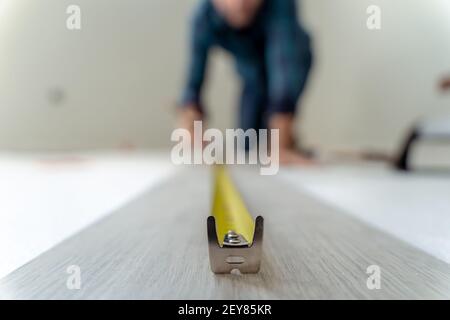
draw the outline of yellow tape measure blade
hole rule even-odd
[[[213,200],[213,213],[216,223],[217,236],[220,246],[229,245],[236,245],[243,244],[252,245],[255,228],[255,223],[237,189],[233,183],[225,166],[215,166],[215,182]]]

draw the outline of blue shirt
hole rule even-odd
[[[189,105],[194,104],[202,108],[201,94],[210,49],[216,46],[220,47],[231,53],[236,61],[237,70],[245,82],[253,84],[253,92],[264,92],[266,97],[265,106],[267,113],[286,112],[293,113],[296,108],[297,101],[304,88],[311,65],[310,38],[298,22],[296,0],[265,0],[251,25],[244,29],[236,29],[230,26],[226,21],[216,10],[211,0],[203,0],[197,9],[191,23],[190,54],[191,58],[182,99],[182,105]]]

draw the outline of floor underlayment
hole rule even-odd
[[[141,193],[155,186],[162,180],[175,173],[176,169],[171,165],[164,154],[132,152],[94,152],[79,154],[0,154],[0,240],[0,279],[4,276],[79,231],[109,214]]]

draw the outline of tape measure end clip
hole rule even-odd
[[[254,231],[253,242],[250,244],[240,235],[231,230],[225,237],[224,245],[221,246],[217,237],[216,226],[216,220],[213,215],[207,218],[207,229],[209,254],[211,269],[215,274],[228,274],[237,269],[243,274],[250,273],[255,273],[259,272],[261,263],[263,233],[264,225],[264,221],[263,217],[259,216],[255,219],[255,227]]]

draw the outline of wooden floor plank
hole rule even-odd
[[[210,272],[206,236],[206,217],[210,214],[211,196],[211,176],[206,168],[190,169],[140,197],[115,213],[45,253],[0,281],[0,298],[41,299],[149,299],[157,298],[216,299],[355,299],[450,298],[450,269],[449,265],[392,237],[370,227],[306,194],[294,189],[277,177],[262,177],[252,168],[233,169],[233,175],[252,213],[264,215],[265,221],[264,251],[261,273],[254,275],[215,275]],[[366,285],[367,277],[366,270],[369,265],[381,266],[381,290],[369,290]],[[81,290],[69,290],[66,285],[68,275],[65,270],[72,264],[81,267]]]

